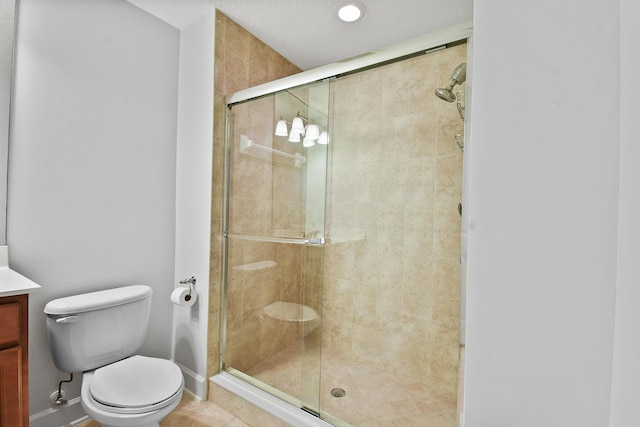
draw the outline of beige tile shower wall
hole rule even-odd
[[[291,237],[302,238],[305,231],[305,176],[307,163],[303,162],[296,166],[296,162],[291,159],[275,156],[278,166],[275,170],[273,204],[273,235],[279,237]],[[273,97],[275,104],[275,112],[274,119],[283,119],[289,122],[287,129],[291,129],[291,122],[298,113],[303,117],[309,117],[308,105],[309,88],[302,88],[279,93]],[[300,143],[291,143],[286,136],[275,136],[273,140],[273,148],[291,154],[308,155]]]
[[[213,123],[214,129],[213,179],[211,255],[210,266],[210,293],[208,355],[208,376],[218,373],[220,348],[219,336],[219,314],[221,289],[220,274],[223,185],[223,154],[225,131],[225,116],[224,97],[236,91],[300,72],[298,68],[223,14],[217,11],[215,26],[215,60],[214,73],[215,103]]]
[[[264,361],[300,338],[299,325],[275,320],[265,315],[264,308],[277,301],[300,302],[300,246],[240,240],[231,238],[230,243],[228,292],[227,299],[227,347],[226,366],[245,371]],[[294,223],[298,224],[299,233],[304,204],[303,194],[304,168],[296,166],[292,159],[275,154],[271,151],[256,147],[240,150],[239,142],[243,136],[263,147],[275,148],[277,142],[279,151],[293,152],[297,146],[274,135],[275,111],[275,97],[266,97],[232,107],[230,192],[229,233],[259,237],[281,237],[281,222],[274,228],[274,210],[277,215],[284,205]],[[293,226],[287,226],[287,230],[294,230]]]
[[[230,241],[227,325],[227,348],[226,365],[245,372],[294,342],[300,337],[299,325],[294,322],[282,322],[264,315],[264,307],[276,301],[299,301],[301,293],[300,276],[301,246],[249,241],[234,240]]]
[[[302,252],[302,282],[300,300],[304,305],[313,309],[321,320],[323,311],[323,286],[324,278],[323,274],[324,254],[324,246],[305,246]],[[302,334],[306,348],[312,345],[319,349],[322,345],[322,329],[315,323],[304,327]],[[318,371],[314,369],[311,374],[319,375]],[[319,363],[321,360],[311,361]]]
[[[433,96],[435,89],[448,83],[450,74],[458,64],[465,61],[467,47],[463,45],[351,76],[334,82],[333,143],[329,230],[333,243],[326,247],[323,322],[323,347],[392,372],[405,382],[422,382],[440,396],[452,399],[456,398],[459,340],[459,297],[460,217],[458,213],[462,183],[462,154],[454,142],[454,134],[463,132],[463,123],[455,106]]]

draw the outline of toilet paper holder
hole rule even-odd
[[[181,284],[185,285],[189,285],[189,293],[187,297],[186,298],[187,301],[189,301],[191,297],[191,295],[193,291],[197,281],[195,276],[191,276],[190,278],[184,279],[179,282]]]

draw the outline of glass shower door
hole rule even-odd
[[[456,426],[460,344],[460,248],[463,148],[459,138],[464,132],[464,84],[457,86],[458,104],[448,103],[433,94],[467,58],[466,44],[457,43],[442,50],[339,76],[325,83],[294,88],[235,104],[230,107],[225,228],[225,303],[223,327],[223,368],[228,372],[314,414],[336,426],[369,425]],[[304,133],[291,132],[300,123]]]
[[[226,324],[224,338],[223,368],[228,372],[308,411],[319,413],[320,356],[325,199],[327,160],[327,136],[328,84],[323,83],[278,93],[230,106],[230,125],[227,152],[227,182],[225,234],[225,296]],[[303,132],[297,133],[295,129],[301,122]]]

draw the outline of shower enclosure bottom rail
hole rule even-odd
[[[226,372],[222,372],[211,377],[211,381],[226,390],[234,394],[287,423],[297,427],[334,427],[333,425],[304,411],[304,410],[280,399],[246,382],[241,380]]]

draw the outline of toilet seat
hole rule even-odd
[[[176,364],[168,360],[136,355],[95,370],[89,388],[89,394],[95,404],[110,412],[118,413],[137,414],[156,410],[172,403],[179,396],[184,384],[184,379],[181,371]]]

